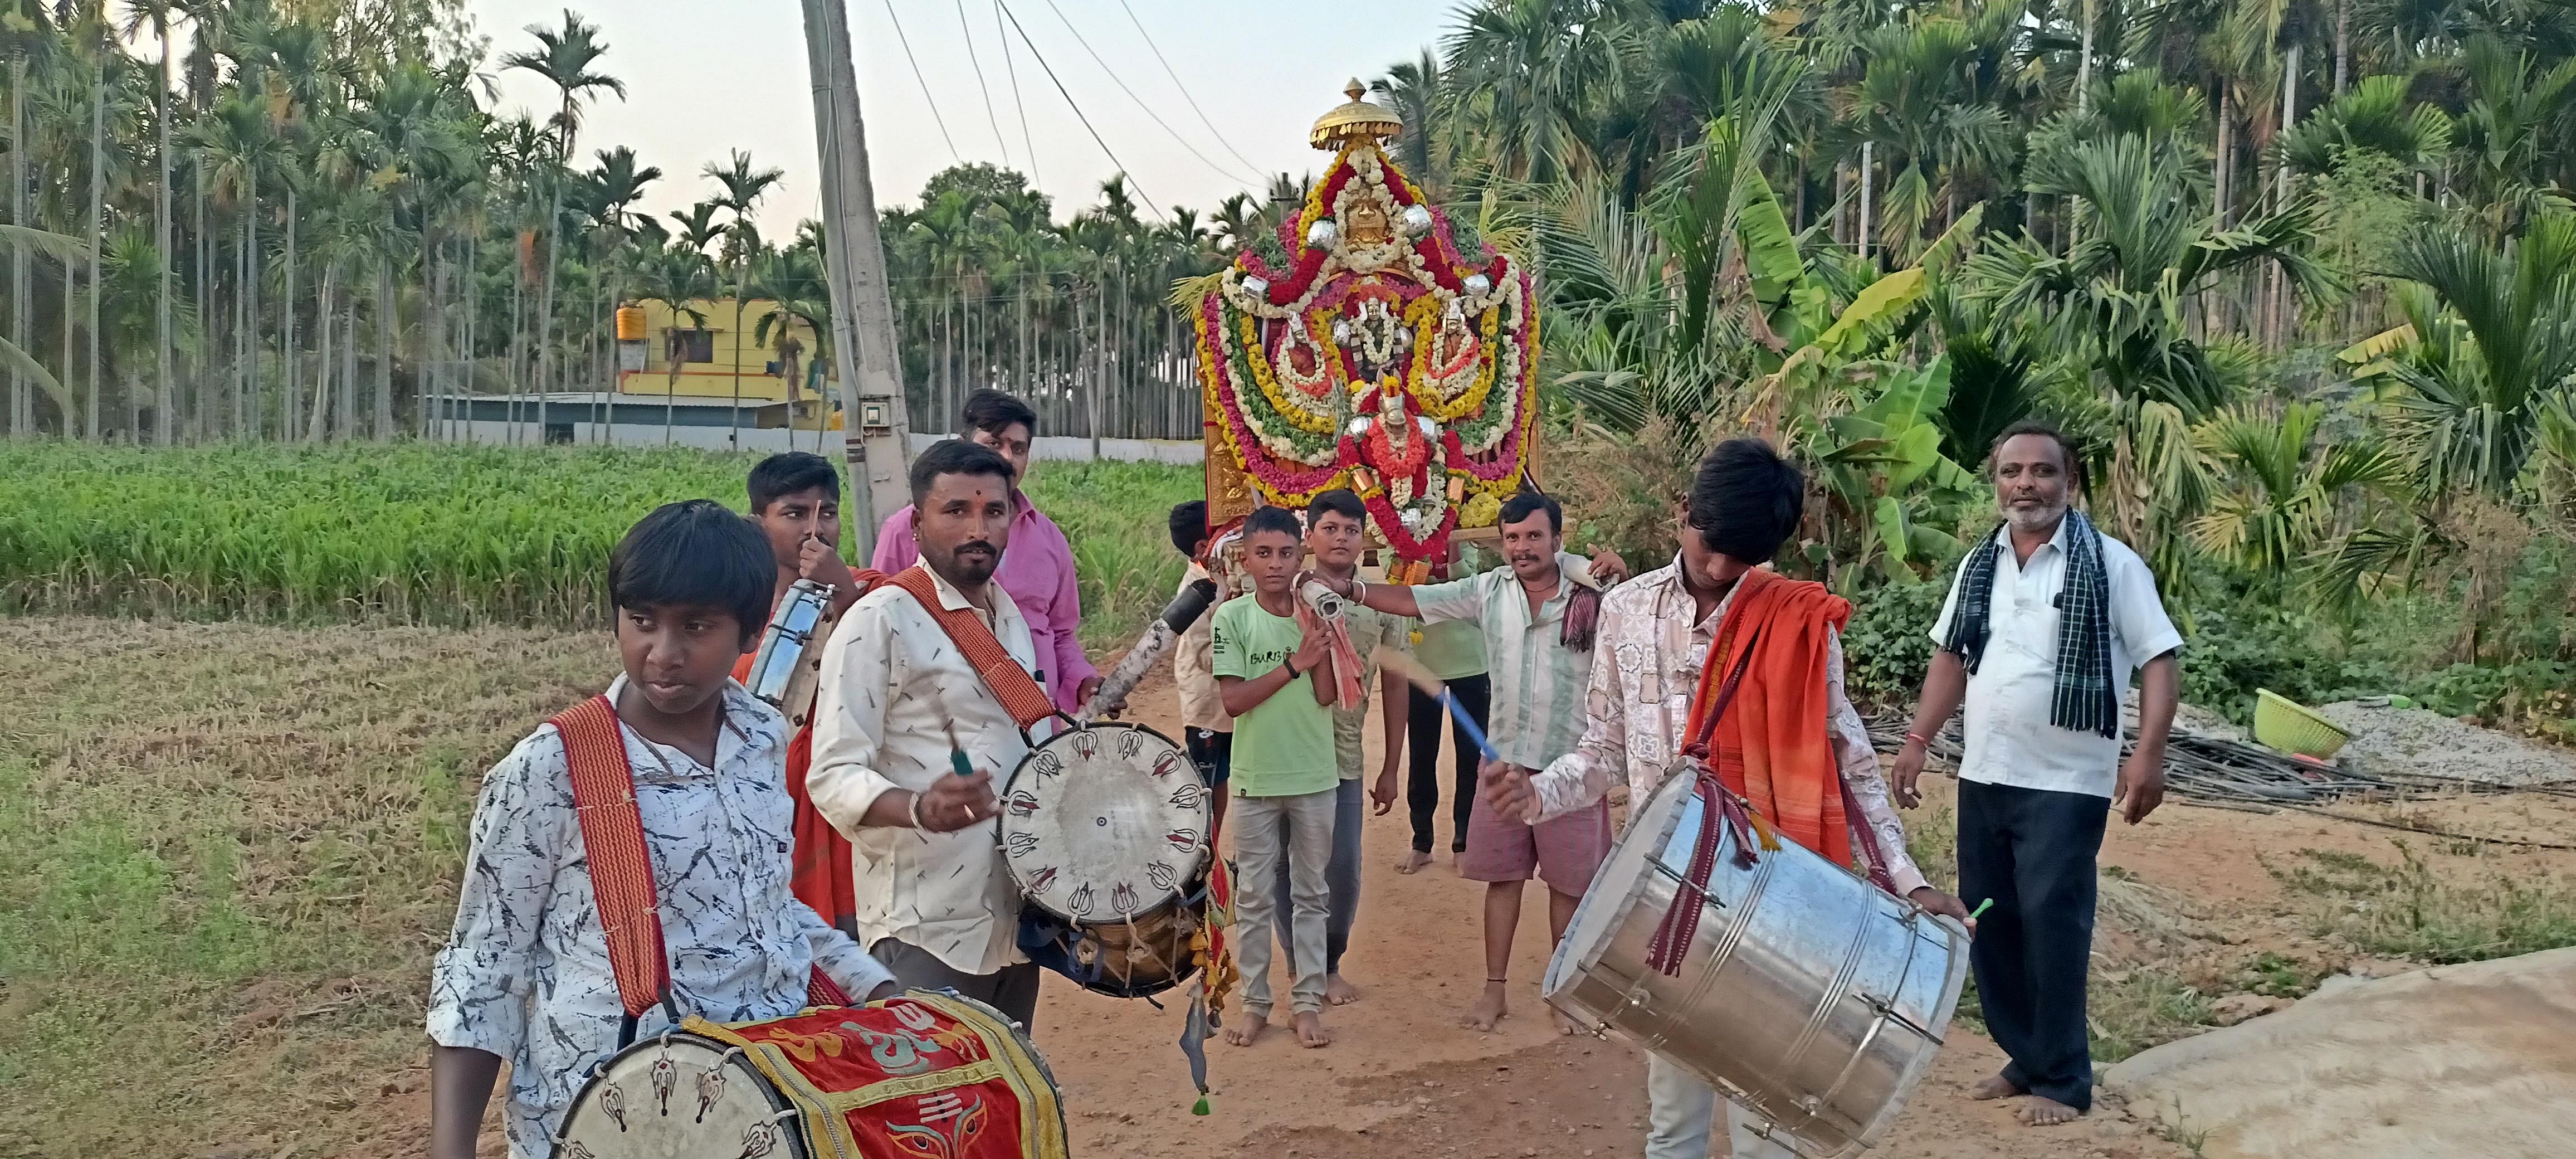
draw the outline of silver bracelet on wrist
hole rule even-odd
[[[908,810],[912,826],[917,830],[927,831],[921,816],[921,807],[924,795],[919,791],[913,791]]]

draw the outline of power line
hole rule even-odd
[[[1157,60],[1203,124],[1227,151],[1238,161],[1258,172],[1261,168],[1237,150],[1206,114],[1164,56],[1146,28],[1136,16],[1126,0],[1118,0]]]
[[[1136,191],[1148,210],[1164,225],[1170,224],[1156,203],[1142,190],[1133,173],[1115,155],[1078,105],[1026,33],[1025,28],[1003,0],[995,0],[1014,30],[1097,145]]]
[[[923,94],[935,123],[952,154],[952,160],[962,164],[962,157],[948,131],[940,114],[938,103],[929,90],[926,79],[917,62],[891,0],[885,0],[884,6],[897,34],[900,43]]]
[[[1028,158],[1030,183],[1034,188],[1040,181],[1037,159],[1024,106],[1016,77],[1015,53],[1009,48],[1009,39],[1002,29],[1003,16],[999,0],[995,1],[996,33],[1005,55],[1006,73],[1010,80],[1013,100],[1023,134],[1024,154]]]
[[[1078,43],[1109,76],[1112,81],[1152,120],[1192,155],[1229,181],[1244,182],[1245,178],[1240,174],[1225,170],[1175,130],[1146,102],[1139,97],[1092,47],[1062,11],[1055,0],[1045,0]],[[1247,183],[1258,185],[1258,180]]]
[[[1001,132],[993,106],[989,86],[980,65],[980,58],[976,51],[972,31],[963,8],[963,0],[956,0],[956,9],[965,38],[966,47],[981,91],[990,124],[996,137],[997,144],[1002,154],[1005,167],[1010,166],[1007,144]]]

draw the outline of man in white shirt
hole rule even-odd
[[[1989,456],[2005,525],[1964,559],[1932,636],[1938,646],[1895,769],[1898,800],[1913,807],[1929,739],[1965,701],[1957,849],[1961,897],[1994,900],[1972,946],[1972,964],[1989,1030],[2011,1062],[1971,1092],[1978,1100],[2029,1095],[2018,1117],[2029,1126],[2068,1122],[2090,1109],[2092,1079],[2086,1019],[2086,984],[2096,904],[2096,861],[2110,807],[2136,825],[2163,799],[2163,752],[2178,698],[2180,638],[2160,602],[2152,575],[2134,550],[2099,532],[2069,505],[2078,455],[2070,439],[2046,424],[2025,421],[2008,428]],[[2144,660],[2139,735],[2131,758],[2121,763],[2121,696]]]
[[[823,654],[808,791],[817,809],[852,842],[857,926],[873,954],[908,988],[947,987],[993,1006],[1025,1026],[1033,1020],[1040,972],[1017,949],[1019,898],[999,851],[994,775],[1015,768],[1030,747],[1012,714],[918,597],[890,582],[861,599],[841,620]],[[917,458],[910,478],[915,503],[910,529],[943,609],[972,610],[1022,669],[1038,665],[1028,623],[993,575],[1006,547],[1014,512],[1011,465],[988,447],[958,439],[937,444]],[[952,742],[975,771],[963,777],[952,766]]]

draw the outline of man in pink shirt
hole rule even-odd
[[[1027,620],[1036,654],[1044,670],[1036,674],[1058,706],[1069,713],[1086,701],[1102,680],[1076,638],[1081,615],[1073,556],[1067,538],[1053,521],[1038,511],[1020,489],[1031,465],[1036,416],[1025,402],[1007,393],[989,388],[973,391],[962,408],[961,437],[998,451],[1013,466],[1015,515],[999,569],[994,577]],[[920,554],[911,532],[911,506],[888,516],[877,538],[872,567],[890,576],[912,565]]]

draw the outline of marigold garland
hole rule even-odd
[[[1297,507],[1325,489],[1348,484],[1360,491],[1385,542],[1405,560],[1444,559],[1455,527],[1491,523],[1501,499],[1520,487],[1534,430],[1537,318],[1528,275],[1486,244],[1472,260],[1458,251],[1445,215],[1369,141],[1346,143],[1279,237],[1291,257],[1280,271],[1246,249],[1193,314],[1209,427],[1266,502]],[[1331,330],[1355,291],[1386,298],[1412,344],[1383,382],[1361,382]],[[1395,229],[1384,245],[1307,245],[1304,240],[1320,220],[1344,221],[1362,203],[1374,203]],[[1408,453],[1397,455],[1381,409],[1364,431],[1351,418],[1380,390],[1398,393]],[[1467,313],[1472,350],[1440,349],[1452,307]],[[1289,345],[1306,343],[1318,356],[1313,374],[1298,373]],[[1296,328],[1275,348],[1261,339],[1265,320]],[[1409,228],[1402,218],[1415,206],[1429,210],[1430,228]],[[1437,424],[1435,437],[1412,428],[1421,418]]]

